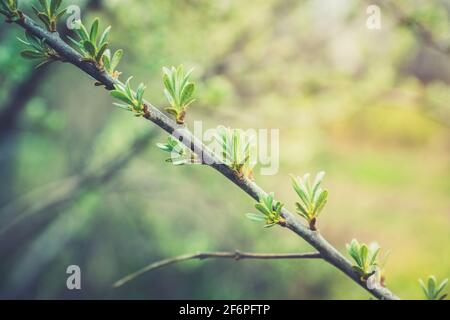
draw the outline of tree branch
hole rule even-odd
[[[177,124],[148,101],[144,101],[145,111],[144,118],[152,122],[170,134],[176,133],[177,138],[185,145],[212,167],[245,192],[258,202],[261,195],[268,195],[265,191],[254,182],[240,175],[225,164],[209,149],[190,132],[185,126]],[[312,231],[299,220],[297,216],[284,208],[281,215],[286,219],[286,227],[294,232],[318,250],[322,258],[340,270],[362,287],[380,299],[399,299],[386,288],[378,286],[374,288],[369,288],[366,283],[352,267],[352,264],[340,252],[324,239],[318,231]],[[120,82],[112,77],[104,71],[98,69],[95,65],[82,59],[81,55],[61,39],[57,33],[51,33],[38,26],[32,19],[24,14],[22,19],[16,21],[17,24],[37,37],[45,39],[47,44],[60,54],[66,61],[74,65],[104,85],[107,90],[112,90],[115,84],[120,84]]]
[[[219,258],[239,260],[248,259],[273,260],[286,259],[321,259],[321,255],[317,252],[309,253],[289,253],[285,254],[269,253],[255,253],[241,252],[237,250],[234,252],[201,252],[193,254],[186,254],[167,259],[161,260],[150,264],[135,272],[124,277],[113,284],[113,287],[117,288],[129,282],[145,273],[180,262],[197,259],[202,260],[213,258]]]

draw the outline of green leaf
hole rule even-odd
[[[47,0],[39,0],[39,2],[43,10],[47,12],[49,11],[49,9],[48,5]]]
[[[30,59],[39,59],[46,58],[46,55],[41,52],[29,50],[24,50],[20,52],[20,53],[23,58]]]
[[[27,31],[25,32],[25,36],[27,40],[30,44],[31,45],[35,48],[39,50],[42,49],[41,41],[36,37]]]
[[[351,244],[347,244],[347,251],[357,264],[359,266],[363,266],[363,262],[360,255],[360,246],[357,240],[355,239],[354,239],[349,243]]]
[[[314,214],[317,215],[321,212],[327,202],[328,192],[329,191],[325,190],[320,193],[320,194],[315,205],[315,207]]]
[[[165,111],[170,114],[176,117],[177,117],[179,112],[178,113],[177,109],[171,108],[165,108]]]
[[[183,165],[190,163],[191,162],[187,159],[181,158],[171,159],[173,158],[169,158],[165,160],[166,162],[171,163],[176,166]]]
[[[37,15],[39,19],[43,22],[46,27],[49,28],[51,24],[51,23],[48,16],[47,15],[42,13],[38,13]]]
[[[104,53],[108,46],[108,43],[104,43],[102,47],[100,47],[99,51],[97,53],[96,57],[96,61],[98,62],[102,61],[102,57]]]
[[[304,207],[303,205],[298,202],[295,203],[297,210],[297,212],[303,216],[303,217],[309,221],[310,219],[310,217],[307,211]]]
[[[18,41],[19,41],[23,44],[29,46],[30,46],[32,45],[28,42],[18,37],[16,37]]]
[[[309,200],[308,202],[308,198],[306,194],[302,189],[298,183],[297,179],[292,175],[290,175],[292,180],[292,185],[294,189],[298,195],[305,205],[306,206],[308,206]]]
[[[362,262],[362,266],[364,266],[365,267],[368,261],[368,248],[366,244],[362,244],[360,248],[360,250],[359,255]]]
[[[97,17],[93,22],[91,28],[89,37],[90,41],[91,42],[95,45],[96,45],[97,33],[98,35],[99,20]]]
[[[259,211],[266,216],[269,216],[271,213],[272,212],[268,210],[265,206],[260,203],[256,203],[258,204],[255,204],[255,208]]]
[[[434,296],[436,283],[436,278],[433,276],[429,276],[428,281],[428,291],[431,295],[432,293],[434,298]]]
[[[35,15],[37,16],[41,13],[40,12],[35,6],[31,5],[31,7]]]
[[[35,69],[37,69],[43,66],[52,62],[54,61],[49,59],[48,59],[46,60],[45,60],[35,66]]]
[[[325,175],[325,173],[326,172],[322,171],[318,173],[317,174],[314,181],[312,189],[312,193],[311,198],[314,199],[315,199],[316,192],[317,192]]]
[[[358,266],[352,266],[353,269],[358,273],[362,275],[366,274],[365,273],[365,270]]]
[[[109,72],[113,71],[112,67],[111,69],[110,56],[110,52],[108,48],[104,53],[102,57],[102,62],[106,70]]]
[[[111,60],[111,69],[114,70],[116,69],[121,60],[123,56],[123,51],[122,49],[118,49],[114,54]]]
[[[166,144],[161,143],[157,143],[156,146],[160,149],[167,152],[172,152],[173,148],[170,146]]]
[[[444,288],[448,282],[448,278],[446,279],[444,279],[437,288],[436,291],[436,296],[438,296]]]
[[[141,83],[138,88],[136,92],[136,100],[141,104],[143,99],[143,95],[145,91],[146,88],[144,84],[142,83]]]
[[[268,228],[272,227],[276,225],[276,223],[269,223],[267,224],[266,222],[266,226],[265,224],[264,228]]]
[[[246,217],[251,220],[259,222],[265,222],[266,220],[265,216],[261,214],[250,213],[246,213]]]
[[[273,210],[273,194],[271,193],[266,196],[262,196],[260,200],[261,201],[262,199],[262,201],[266,207],[270,212]]]
[[[90,57],[95,58],[96,54],[96,49],[94,45],[89,41],[84,41],[83,44],[83,46],[86,51],[89,55]]]
[[[131,111],[131,109],[129,105],[128,104],[114,103],[112,104],[122,109],[124,109],[128,111]]]
[[[376,265],[377,263],[377,258],[380,251],[380,247],[376,243],[372,243],[370,247],[369,246],[370,259],[369,264],[372,265]]]
[[[133,103],[126,94],[118,90],[112,90],[111,92],[110,90],[110,95],[115,98],[130,105],[134,104]]]
[[[188,105],[193,101],[192,96],[195,90],[195,84],[193,83],[188,83],[183,89],[181,95],[181,104],[182,106],[186,106]]]
[[[86,41],[90,40],[89,39],[89,34],[86,29],[84,25],[81,20],[77,20],[76,22],[75,20],[75,32],[77,33],[81,40]]]
[[[169,104],[173,107],[172,109],[176,107],[176,104],[174,99],[170,92],[166,89],[164,89],[164,94],[169,102]],[[177,112],[178,115],[178,111],[175,109]]]
[[[111,26],[108,26],[104,31],[100,38],[99,43],[98,45],[101,46],[107,41],[109,34],[111,30]]]
[[[184,88],[186,86],[190,76],[192,74],[193,70],[194,69],[190,69],[184,76],[182,83],[180,85],[181,88]]]
[[[83,54],[87,52],[85,50],[83,44],[69,36],[66,37],[70,40],[68,41],[72,42],[77,48],[78,46],[78,48]]]
[[[56,15],[56,19],[58,20],[63,16],[66,14],[67,10],[67,8],[61,11]]]
[[[51,0],[50,9],[50,15],[53,16],[61,5],[62,0]]]
[[[424,293],[424,295],[428,298],[426,299],[430,299],[427,287],[426,288],[425,284],[422,279],[420,279],[418,280],[421,287]]]
[[[125,89],[127,94],[130,99],[132,99],[134,97],[131,87],[131,79],[134,77],[129,77],[125,83]]]

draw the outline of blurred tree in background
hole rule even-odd
[[[449,277],[450,187],[450,52],[450,1],[403,0],[381,7],[381,30],[367,29],[367,1],[324,1],[267,0],[263,1],[199,0],[105,1],[93,0],[79,3],[85,22],[98,16],[113,26],[112,41],[126,51],[121,70],[148,84],[147,96],[158,105],[166,106],[161,80],[162,66],[183,64],[192,68],[199,85],[197,99],[187,121],[204,120],[204,127],[222,125],[245,128],[280,128],[280,172],[274,176],[258,176],[256,180],[283,199],[283,203],[293,203],[296,197],[290,186],[288,174],[325,170],[330,193],[326,219],[321,220],[321,231],[340,249],[354,237],[366,241],[376,240],[390,251],[386,282],[400,297],[421,298],[417,279],[433,273],[440,278]],[[0,298],[252,298],[319,299],[368,298],[368,294],[327,265],[313,261],[223,261],[191,262],[152,272],[116,290],[111,287],[114,281],[152,261],[186,252],[227,250],[290,252],[310,250],[309,246],[294,236],[274,228],[269,232],[246,220],[243,213],[252,211],[253,201],[209,170],[195,167],[174,167],[166,165],[154,142],[166,140],[165,135],[111,107],[111,97],[93,86],[89,77],[62,63],[37,69],[19,56],[21,31],[1,23],[0,42]],[[72,292],[65,289],[66,267],[72,264],[81,266],[83,291]]]

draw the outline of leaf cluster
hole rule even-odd
[[[16,0],[0,0],[0,13],[6,16],[7,18],[7,22],[12,22],[17,20],[20,18],[20,14],[18,10],[18,1]]]
[[[274,200],[274,195],[275,194],[271,193],[266,195],[261,195],[260,198],[259,203],[255,204],[255,208],[260,212],[258,213],[247,213],[246,215],[248,219],[259,222],[264,221],[266,228],[271,227],[277,224],[284,225],[286,220],[281,216],[281,211],[284,205],[280,202]]]
[[[76,21],[76,25],[75,32],[79,38],[78,40],[68,37],[71,42],[78,48],[86,61],[90,61],[96,64],[99,68],[103,69],[104,63],[104,56],[109,44],[108,39],[111,28],[111,26],[107,27],[99,38],[99,20],[97,17],[93,22],[89,31],[87,29],[84,25],[81,20]],[[105,59],[110,62],[109,67],[114,66],[114,70],[120,60],[122,53],[116,53],[111,59],[110,55]]]
[[[254,146],[252,138],[241,129],[235,129],[219,126],[216,131],[215,139],[219,145],[221,158],[223,162],[238,173],[239,175],[251,178],[253,177],[253,169],[255,165],[251,160],[250,156]]]
[[[186,114],[187,107],[195,100],[193,97],[195,90],[195,84],[188,80],[192,72],[192,69],[186,73],[184,71],[183,66],[178,66],[180,67],[163,68],[163,73],[164,93],[171,106],[164,109],[169,113],[174,116],[178,124],[183,124]]]
[[[29,47],[20,53],[23,58],[32,60],[36,60],[40,61],[36,68],[55,61],[62,60],[58,53],[52,48],[46,44],[45,40],[39,38],[35,36],[28,32],[25,33],[26,40],[18,38],[19,41]]]
[[[158,143],[156,144],[158,148],[166,152],[170,153],[171,156],[164,161],[174,164],[172,165],[182,165],[189,164],[198,163],[196,155],[193,153],[184,145],[177,139],[171,136],[169,136],[166,143]]]
[[[132,78],[130,76],[124,85],[118,84],[120,85],[115,85],[115,90],[110,91],[110,95],[115,98],[121,101],[121,103],[114,103],[114,105],[125,110],[134,112],[136,116],[142,116],[145,114],[145,110],[144,106],[143,97],[146,87],[143,83],[141,83],[135,93],[132,91],[130,82]]]
[[[312,184],[310,180],[310,174],[308,173],[301,177],[297,177],[291,176],[292,180],[292,184],[294,189],[300,198],[300,202],[296,202],[296,212],[308,222],[311,230],[316,230],[316,222],[320,213],[323,209],[327,201],[328,195],[328,191],[324,190],[320,187],[325,173],[322,171],[317,174]]]
[[[40,7],[38,8],[32,5],[32,8],[37,17],[43,22],[48,31],[52,32],[56,32],[56,28],[58,20],[66,13],[67,9],[59,10],[62,4],[62,0],[39,0]]]
[[[106,49],[102,57],[102,60],[103,66],[106,72],[112,76],[113,78],[118,79],[121,73],[121,72],[117,71],[116,69],[121,60],[123,56],[123,50],[119,49],[112,54],[111,53],[110,49]]]
[[[355,263],[355,265],[353,265],[353,269],[357,271],[363,278],[367,278],[377,271],[379,267],[379,264],[377,260],[380,249],[379,245],[376,243],[371,243],[369,246],[364,243],[359,243],[357,239],[353,239],[350,243],[346,245],[347,252],[351,256]]]
[[[423,280],[419,278],[419,283],[425,295],[428,300],[443,300],[446,298],[447,294],[441,294],[448,281],[448,278],[443,280],[439,285],[435,277],[435,276],[430,275],[428,278],[427,284],[425,284]]]

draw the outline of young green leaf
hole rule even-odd
[[[30,50],[24,50],[20,53],[22,57],[29,59],[39,59],[46,58],[44,57],[46,56],[39,52]]]
[[[21,43],[27,46],[28,48],[22,51],[21,55],[23,58],[35,60],[41,60],[36,67],[37,68],[45,64],[60,60],[61,59],[58,53],[52,48],[46,44],[44,40],[40,39],[28,32],[26,32],[25,35],[26,40],[18,39]]]
[[[381,269],[377,259],[380,249],[377,243],[371,243],[369,246],[363,243],[359,243],[355,238],[350,243],[346,245],[347,252],[352,258],[356,264],[352,268],[357,271],[363,279],[366,279],[372,275],[376,272],[381,272]]]
[[[219,156],[224,163],[237,172],[238,175],[242,177],[253,178],[253,169],[256,163],[251,159],[250,155],[253,155],[255,151],[255,145],[253,141],[252,136],[243,130],[227,128],[223,126],[219,126],[216,130],[215,138],[216,144],[220,152]]]
[[[281,225],[285,225],[285,219],[281,215],[281,211],[284,205],[276,200],[274,204],[274,197],[273,193],[265,195],[261,195],[258,203],[255,204],[255,208],[261,213],[247,213],[246,216],[248,219],[259,222],[264,221],[265,223],[265,227],[271,227],[277,224]]]
[[[157,143],[156,146],[163,151],[170,153],[170,158],[165,159],[165,161],[174,165],[178,165],[191,164],[200,163],[197,158],[197,156],[193,153],[184,145],[177,139],[176,139],[171,136],[169,136],[166,143]]]
[[[109,44],[107,40],[108,35],[112,27],[107,27],[98,41],[98,35],[100,22],[97,17],[92,24],[89,32],[80,20],[76,21],[76,25],[75,32],[78,36],[79,40],[75,40],[69,37],[69,40],[73,43],[83,56],[84,59],[93,63],[101,70],[105,70],[113,77],[117,79],[121,73],[115,70],[122,54],[121,50],[116,51],[113,57],[111,57],[111,53],[108,49]]]
[[[431,275],[428,278],[427,284],[425,284],[423,280],[419,278],[419,283],[424,293],[425,297],[429,300],[443,300],[448,295],[446,294],[441,294],[445,287],[448,281],[448,279],[444,279],[439,285],[437,282],[436,277]]]
[[[322,190],[320,186],[325,174],[324,172],[319,172],[316,176],[312,185],[310,182],[310,174],[308,173],[301,177],[295,177],[291,175],[293,189],[294,189],[301,201],[296,203],[297,213],[304,218],[309,224],[311,230],[316,230],[316,225],[317,219],[327,202],[328,194],[328,190]]]
[[[91,27],[90,34],[89,38],[91,43],[95,44],[97,39],[98,30],[99,24],[99,20],[97,17],[93,22]]]
[[[83,45],[85,50],[91,57],[95,57],[96,55],[96,49],[94,45],[89,41],[84,41]]]
[[[164,93],[170,105],[166,110],[170,114],[175,116],[176,122],[183,125],[186,114],[187,108],[194,100],[193,96],[195,89],[195,84],[189,81],[190,74],[192,73],[192,70],[185,74],[182,65],[177,68],[173,67],[169,68],[163,67],[163,75]]]
[[[134,112],[136,116],[142,116],[145,114],[144,110],[143,95],[146,87],[142,84],[140,84],[135,94],[131,88],[131,82],[132,76],[126,81],[125,85],[116,85],[114,90],[110,91],[110,95],[115,98],[126,104],[125,109],[121,103],[119,106],[120,108],[129,110]]]
[[[48,31],[52,32],[56,32],[56,28],[58,20],[66,13],[67,9],[59,10],[62,2],[61,0],[39,0],[40,7],[38,8],[32,6],[32,8],[37,17],[43,22]]]

